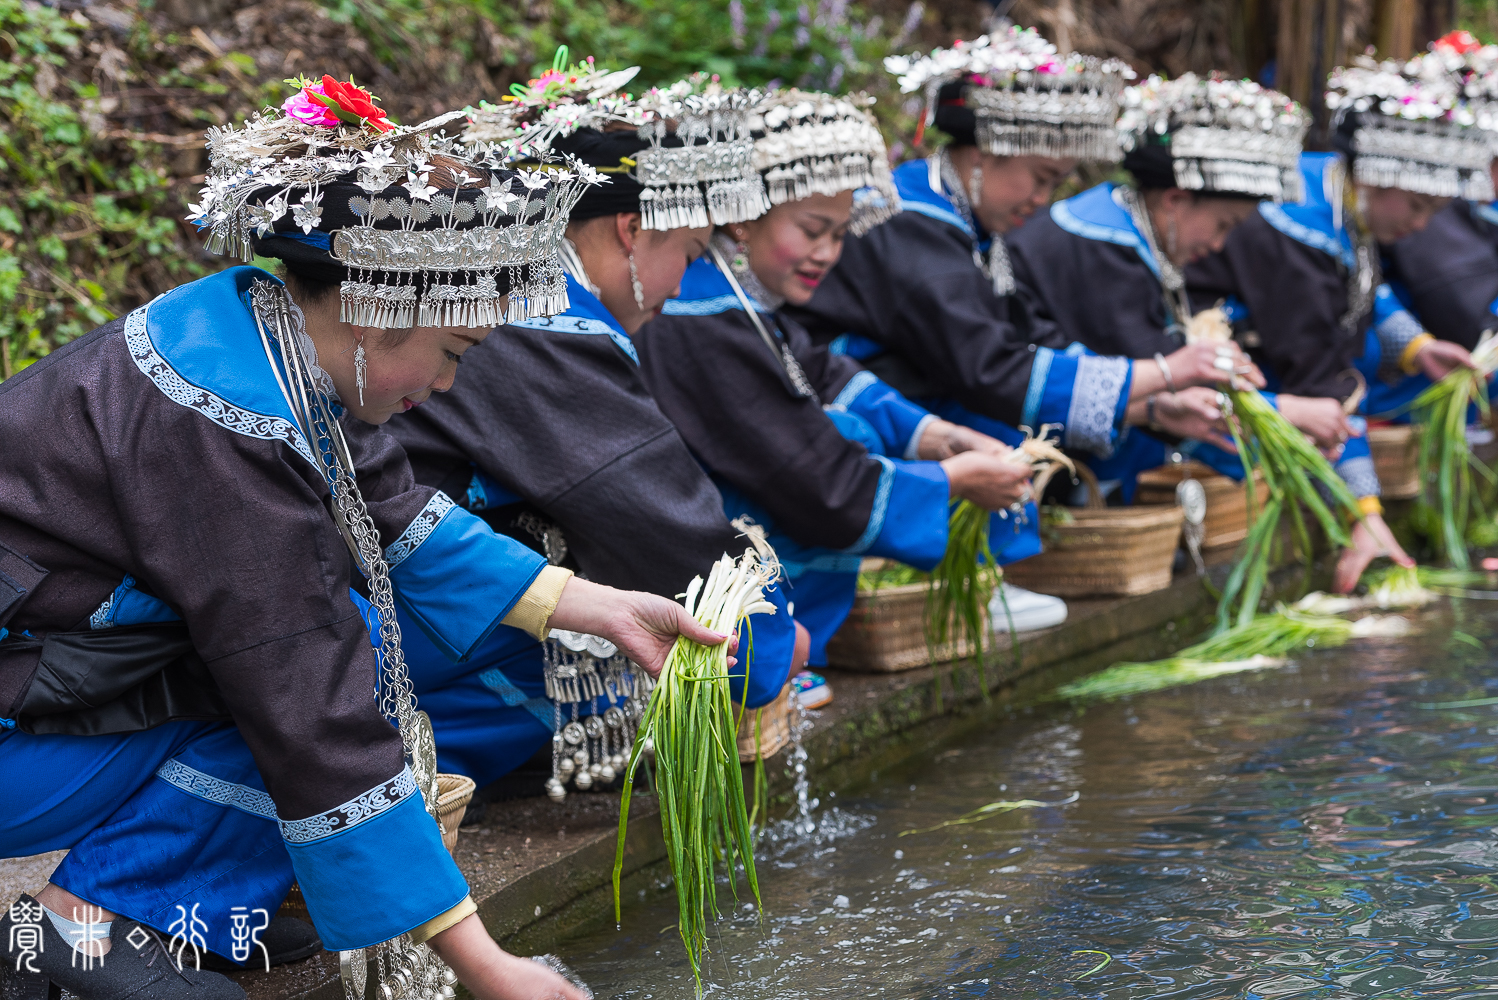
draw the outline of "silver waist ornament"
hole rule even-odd
[[[379,615],[380,710],[396,720],[407,758],[429,814],[438,825],[436,748],[428,716],[416,710],[416,701],[403,656],[388,570],[376,528],[355,481],[353,461],[332,405],[330,380],[312,360],[315,355],[300,312],[282,285],[260,279],[253,284],[250,292],[255,320],[270,366],[302,432],[321,461],[321,470],[332,495],[335,522],[367,578],[372,603]],[[456,975],[425,943],[415,944],[405,934],[376,946],[377,1000],[455,1000]],[[367,968],[363,949],[339,952],[344,995],[349,1000],[365,1000]]]
[[[564,801],[569,782],[579,791],[607,788],[627,764],[637,729],[654,683],[645,671],[619,653],[613,642],[589,634],[553,629],[543,646],[543,674],[546,696],[553,706],[552,775],[545,783],[546,794],[554,801]],[[523,515],[518,525],[540,541],[550,565],[558,565],[565,559],[568,549],[560,528],[532,514]],[[583,716],[583,703],[589,703],[592,712]]]

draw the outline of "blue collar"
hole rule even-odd
[[[1490,203],[1473,203],[1473,208],[1477,215],[1489,223],[1494,225],[1498,225],[1498,201]]]
[[[639,363],[638,354],[630,338],[618,321],[595,295],[568,273],[566,279],[569,304],[567,311],[554,316],[518,321],[506,325],[520,328],[582,334],[606,335],[610,337],[633,362]]]
[[[1147,241],[1139,231],[1130,212],[1118,201],[1115,183],[1105,182],[1070,198],[1053,204],[1050,209],[1052,220],[1065,231],[1084,238],[1134,248],[1140,258],[1157,280],[1160,279],[1158,264],[1149,248]]]
[[[664,303],[663,314],[674,316],[704,316],[721,314],[733,310],[743,311],[743,304],[710,255],[704,254],[689,266],[682,277],[680,296]],[[768,314],[773,312],[751,298],[757,312]]]
[[[893,173],[893,179],[901,200],[903,210],[916,212],[948,224],[960,230],[975,242],[978,238],[974,225],[959,212],[954,202],[942,191],[934,190],[931,181],[929,160],[914,160],[901,165]]]
[[[249,292],[253,280],[281,281],[260,269],[246,266],[229,269],[178,287],[129,314],[126,320],[125,341],[137,368],[173,402],[196,411],[226,429],[251,438],[284,441],[321,471],[321,466],[298,427],[265,350],[250,307]]]
[[[1340,195],[1340,191],[1334,190],[1332,171],[1344,169],[1339,153],[1303,153],[1299,159],[1306,200],[1299,204],[1277,204],[1267,201],[1259,203],[1259,212],[1272,227],[1297,241],[1339,258],[1350,269],[1357,267],[1351,242],[1345,223],[1337,225],[1338,214],[1332,200]]]

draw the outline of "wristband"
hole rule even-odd
[[[1416,359],[1418,355],[1428,344],[1436,339],[1430,332],[1422,332],[1408,343],[1401,353],[1398,363],[1400,369],[1407,375],[1418,374],[1420,370]]]

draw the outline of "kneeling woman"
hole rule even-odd
[[[849,99],[792,91],[776,94],[759,108],[765,126],[755,139],[755,164],[763,171],[774,208],[758,219],[720,228],[708,253],[688,268],[680,296],[636,335],[643,373],[659,405],[718,484],[729,514],[746,514],[767,525],[789,578],[797,618],[811,631],[811,663],[825,664],[825,645],[852,607],[860,558],[865,554],[890,557],[929,571],[945,554],[950,500],[964,497],[992,510],[1004,508],[1028,494],[1029,466],[1006,460],[1008,445],[936,417],[915,405],[850,359],[813,345],[804,329],[777,311],[786,303],[804,304],[837,259],[849,225],[864,231],[894,209],[883,142],[873,119]]]
[[[162,955],[158,930],[224,955],[233,954],[232,910],[275,912],[295,877],[326,948],[356,950],[406,934],[430,944],[478,998],[580,995],[543,967],[504,954],[487,935],[425,803],[431,770],[405,675],[393,601],[434,641],[461,658],[504,623],[541,636],[552,626],[605,634],[641,663],[658,666],[677,631],[718,642],[669,601],[576,580],[414,481],[400,446],[373,425],[451,386],[458,359],[486,336],[509,284],[555,260],[544,225],[517,229],[501,208],[522,184],[495,163],[457,160],[431,126],[399,130],[327,77],[312,99],[213,136],[212,177],[200,213],[214,249],[282,256],[296,273],[346,274],[338,301],[299,304],[286,285],[257,268],[239,267],[186,285],[58,350],[0,387],[0,524],[0,763],[6,776],[0,857],[70,849],[37,901],[23,896],[4,918],[0,942],[36,997],[59,985],[81,997],[243,997],[232,981]],[[367,591],[378,624],[378,658],[351,586]],[[479,250],[456,263],[439,249],[457,239]],[[63,929],[104,964],[78,960]],[[547,213],[557,225],[569,197],[560,191]]]
[[[1382,280],[1378,247],[1420,230],[1453,193],[1491,197],[1488,142],[1480,130],[1450,122],[1441,107],[1457,98],[1451,83],[1438,74],[1420,76],[1418,60],[1404,66],[1356,67],[1334,72],[1327,105],[1337,109],[1334,153],[1303,153],[1298,161],[1305,198],[1300,204],[1263,202],[1226,240],[1223,250],[1188,267],[1185,278],[1193,303],[1204,308],[1223,300],[1240,333],[1278,392],[1340,400],[1354,392],[1355,379],[1347,370],[1356,367],[1369,387],[1418,371],[1435,380],[1471,359],[1464,347],[1429,337]],[[1384,552],[1402,561],[1407,559],[1378,516],[1373,516],[1338,565],[1336,588],[1348,591],[1373,557]],[[1369,514],[1381,515],[1379,483],[1370,457],[1344,458],[1338,468]],[[1299,424],[1323,445],[1347,439],[1349,431],[1328,422],[1324,432]],[[1381,103],[1396,102],[1405,110],[1393,121],[1377,110]]]
[[[687,263],[701,254],[709,236],[708,219],[647,219],[640,208],[655,195],[633,175],[636,160],[705,153],[722,137],[686,149],[672,137],[642,139],[634,127],[609,132],[589,125],[555,141],[554,147],[598,169],[608,181],[589,189],[572,209],[563,250],[569,306],[560,316],[516,320],[466,355],[464,383],[391,422],[390,430],[406,448],[419,482],[439,487],[484,521],[596,581],[673,597],[724,553],[743,550],[716,491],[655,402],[641,377],[633,335],[676,292]],[[543,779],[557,798],[568,772],[553,773],[552,740],[557,708],[546,703],[541,650],[515,630],[498,630],[467,664],[456,665],[434,648],[412,649],[412,669],[418,695],[450,709],[434,722],[443,766],[475,778],[481,788],[505,778],[490,794],[539,793]],[[782,691],[795,655],[796,629],[777,587],[781,614],[756,621],[753,663],[745,659],[749,687],[735,693],[751,708],[767,704]],[[508,139],[524,119],[527,103],[519,100],[502,113],[479,116],[469,136]],[[584,650],[566,650],[561,636],[550,639],[552,660],[582,660],[585,670],[607,674]],[[568,715],[606,714],[616,691],[570,704]],[[572,91],[585,99],[595,77],[579,69]],[[541,758],[521,775],[505,777],[511,766],[539,751]],[[568,85],[553,82],[543,96],[549,106]],[[635,106],[651,128],[667,119]],[[574,112],[585,122],[591,107],[583,99]],[[695,114],[689,106],[663,109],[678,116]],[[621,112],[622,101],[610,99],[611,113]],[[714,203],[716,191],[706,190],[703,203]],[[596,774],[577,783],[590,788]]]

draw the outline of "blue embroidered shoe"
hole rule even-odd
[[[0,918],[0,946],[3,950],[7,1000],[58,1000],[62,988],[81,1000],[244,1000],[247,994],[236,984],[219,973],[195,970],[190,963],[181,970],[159,934],[135,921],[120,916],[112,922],[109,953],[88,961],[60,934],[34,898],[24,894]]]

